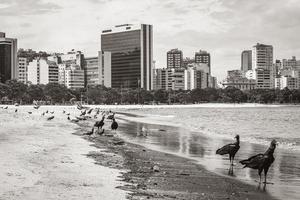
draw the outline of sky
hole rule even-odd
[[[87,56],[96,56],[100,48],[100,35],[103,30],[119,24],[128,24],[144,23],[153,25],[154,47],[154,58],[157,68],[166,67],[166,52],[171,49],[178,48],[183,51],[183,57],[193,57],[195,52],[201,49],[211,52],[211,59],[212,75],[217,76],[219,81],[225,78],[227,70],[239,69],[241,64],[240,55],[243,50],[250,49],[257,43],[271,44],[274,48],[274,59],[290,58],[293,56],[300,57],[300,0],[0,0],[0,32],[6,32],[7,37],[18,39],[18,48],[30,48],[37,51],[59,52],[63,53],[73,49],[80,50]]]

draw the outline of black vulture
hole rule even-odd
[[[91,114],[91,113],[93,110],[93,108],[91,108],[87,113],[87,114]]]
[[[229,159],[232,166],[233,164],[233,163],[235,155],[238,151],[240,147],[239,142],[240,144],[239,135],[236,135],[235,138],[236,138],[236,142],[234,143],[228,144],[224,146],[216,151],[216,154],[222,155],[229,154]]]
[[[118,127],[118,123],[116,122],[115,118],[112,119],[113,121],[111,125],[111,129],[116,131]]]
[[[269,148],[268,149],[264,154],[258,154],[249,158],[245,160],[240,161],[241,164],[244,165],[244,168],[249,167],[247,168],[257,169],[260,177],[260,183],[261,181],[261,174],[264,169],[265,181],[264,183],[267,183],[266,179],[269,168],[274,161],[275,159],[273,155],[277,143],[276,140],[272,140],[272,141]]]
[[[51,120],[54,119],[54,116],[51,116],[47,118],[47,120]]]
[[[104,122],[105,116],[102,116],[102,119],[100,121],[96,121],[94,125],[94,126],[98,128],[98,132],[100,127],[102,129],[103,125],[104,127]]]

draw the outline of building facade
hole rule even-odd
[[[59,84],[65,85],[67,88],[71,89],[75,89],[84,88],[85,85],[84,70],[81,69],[79,65],[74,65],[68,66],[65,64],[59,64]]]
[[[253,70],[255,75],[256,83],[256,87],[259,89],[271,89],[275,87],[275,72],[273,62],[273,47],[272,45],[268,45],[262,44],[257,43],[253,48],[252,53],[252,58]]]
[[[167,52],[167,68],[181,68],[183,65],[183,54],[181,50],[175,49],[173,49]]]
[[[27,58],[19,57],[18,58],[18,81],[23,82],[21,83],[27,84],[27,73],[28,63],[29,63]]]
[[[8,80],[14,79],[18,79],[18,69],[17,50],[17,39],[7,38],[6,39],[5,33],[1,32],[0,33],[0,83],[4,83]]]
[[[54,83],[58,83],[59,76],[58,67],[56,63],[45,59],[34,59],[31,63],[30,61],[28,65],[27,76],[27,81],[32,84],[43,84]]]
[[[111,88],[142,88],[148,90],[152,90],[152,79],[153,49],[153,36],[152,25],[140,24],[142,25],[134,25],[127,24],[116,26],[107,30],[102,31],[101,38],[101,50],[105,52],[111,52]]]
[[[211,74],[211,60],[210,53],[206,52],[208,51],[201,50],[200,51],[195,53],[195,63],[198,63],[207,64],[209,68],[209,74]]]
[[[111,54],[112,53],[108,52],[99,51],[97,57],[93,57],[85,58],[84,63],[85,77],[86,81],[86,85],[89,86],[103,85],[107,87],[111,87]]]
[[[241,71],[245,72],[249,70],[252,70],[252,51],[250,50],[244,50],[241,55]]]

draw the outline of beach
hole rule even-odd
[[[105,120],[105,132],[109,136],[83,136],[84,133],[90,130],[94,120],[81,121],[75,124],[68,121],[62,111],[70,112],[72,117],[81,114],[75,107],[41,107],[38,111],[34,111],[30,106],[19,108],[23,112],[18,114],[14,113],[14,107],[10,106],[9,110],[1,111],[1,117],[8,119],[12,117],[23,121],[17,124],[9,120],[0,122],[2,127],[8,124],[12,127],[0,132],[1,149],[1,176],[0,199],[65,199],[69,197],[73,199],[188,199],[282,199],[277,194],[273,196],[272,185],[264,187],[250,181],[246,181],[234,176],[229,175],[225,158],[217,166],[223,166],[216,171],[207,168],[207,163],[200,163],[194,158],[183,153],[178,153],[176,143],[169,134],[174,133],[174,138],[187,130],[174,126],[156,123],[144,117],[138,117],[138,112],[143,112],[145,108],[138,107],[122,108],[114,106],[106,107],[97,106],[102,109],[117,111],[116,118],[120,126],[114,137],[110,137],[110,120]],[[200,146],[194,147],[189,143],[181,145],[181,152],[188,151],[196,151],[195,155],[207,154],[205,136],[202,141],[197,141]],[[47,110],[55,110],[55,118],[48,122],[45,117],[39,116]],[[143,126],[149,130],[148,137],[141,137],[140,133]],[[33,110],[32,116],[27,114],[27,110]],[[165,149],[160,147],[158,141],[164,144]],[[265,146],[254,146],[260,150]],[[186,141],[186,135],[181,139]],[[225,171],[220,174],[218,170]],[[16,146],[23,146],[17,149]],[[240,165],[233,168],[240,168]],[[137,109],[137,112],[131,109]]]

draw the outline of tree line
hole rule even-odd
[[[212,88],[188,90],[180,90],[176,91],[170,90],[157,90],[149,91],[141,89],[129,89],[123,88],[118,89],[108,88],[101,85],[79,89],[69,89],[63,85],[55,83],[50,83],[46,85],[27,85],[21,82],[14,80],[10,80],[5,83],[6,84],[0,83],[0,97],[1,103],[10,103],[31,104],[35,101],[40,101],[49,104],[72,104],[77,101],[81,101],[90,104],[188,104],[209,102],[220,103],[300,103],[300,90],[290,90],[286,88],[282,90],[276,89],[259,89],[243,91],[233,87],[228,87],[224,89],[216,89]]]

